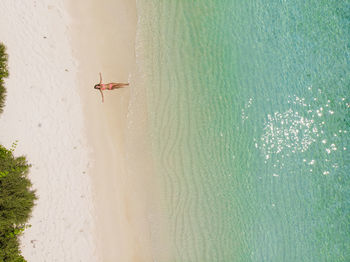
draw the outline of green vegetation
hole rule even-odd
[[[4,45],[1,42],[0,44],[0,113],[2,113],[5,100],[6,90],[4,86],[4,78],[8,77],[7,59],[6,49]]]
[[[0,262],[25,262],[25,260],[21,254],[19,248],[19,236],[27,226],[26,223],[30,216],[31,211],[34,205],[34,201],[36,197],[34,192],[31,188],[31,182],[27,177],[30,165],[26,161],[25,157],[14,157],[13,153],[17,142],[15,142],[9,150],[0,145]],[[8,76],[7,63],[7,56],[5,46],[0,43],[0,113],[2,113],[6,92],[3,79]]]
[[[20,254],[18,237],[22,232],[24,230],[26,221],[29,219],[31,211],[34,205],[35,195],[33,190],[31,190],[31,183],[27,176],[29,170],[29,166],[24,157],[13,157],[13,148],[9,150],[0,145],[0,261],[25,261]]]

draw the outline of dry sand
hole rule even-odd
[[[67,32],[69,28],[69,20],[62,1],[45,0],[41,1],[22,1],[2,0],[0,4],[0,39],[8,48],[10,77],[6,81],[7,92],[6,106],[0,118],[0,142],[8,148],[14,140],[19,140],[15,155],[26,155],[28,160],[32,165],[30,176],[39,198],[34,209],[29,223],[33,226],[26,230],[22,238],[22,253],[28,261],[99,261],[95,247],[93,210],[91,188],[91,180],[88,174],[92,163],[89,153],[92,149],[88,144],[83,123],[82,103],[77,90],[77,64],[73,57]]]
[[[100,93],[92,88],[98,81],[98,72],[102,72],[104,82],[128,82],[130,75],[135,69],[135,53],[134,48],[136,25],[136,12],[135,1],[121,0],[56,0],[24,1],[2,0],[0,4],[0,40],[8,47],[10,76],[6,83],[8,93],[4,112],[0,118],[0,143],[10,148],[11,142],[19,140],[15,155],[26,155],[32,165],[30,177],[39,197],[30,220],[31,228],[27,229],[22,237],[22,251],[25,258],[29,261],[153,261],[151,248],[149,219],[149,194],[146,190],[152,187],[152,178],[143,176],[139,179],[134,175],[130,177],[126,163],[126,141],[128,105],[132,87],[105,93],[105,104],[101,103]],[[147,159],[143,159],[134,171],[146,166]]]

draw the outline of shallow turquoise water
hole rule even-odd
[[[180,0],[175,1],[137,0],[139,18],[137,49],[138,63],[142,65],[142,75],[147,92],[148,113],[157,175],[163,185],[171,237],[170,247],[175,251],[173,261],[270,261],[350,261],[350,89],[350,1],[296,0],[287,1],[255,0],[246,1]]]

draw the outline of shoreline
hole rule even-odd
[[[86,1],[44,0],[40,2],[14,3],[10,0],[0,2],[0,30],[4,33],[1,40],[8,48],[10,77],[6,81],[7,94],[6,105],[0,119],[0,124],[7,127],[0,130],[0,143],[9,148],[13,141],[19,140],[15,155],[26,155],[31,167],[29,177],[38,196],[29,224],[33,225],[21,235],[21,250],[26,261],[154,261],[157,251],[152,245],[152,230],[159,227],[155,205],[157,182],[152,174],[152,159],[147,154],[150,146],[144,134],[147,130],[147,113],[143,103],[135,105],[138,110],[133,110],[130,103],[136,72],[135,42],[137,18],[136,2],[123,0]],[[99,71],[103,77],[103,82],[131,82],[129,87],[105,93],[105,103],[101,103],[100,93],[92,88],[99,80]]]
[[[130,100],[136,83],[136,62],[135,49],[137,18],[136,2],[121,0],[105,0],[101,2],[80,0],[74,2],[66,3],[72,18],[72,27],[71,34],[74,57],[79,61],[78,81],[80,93],[83,101],[83,108],[89,140],[93,147],[93,158],[95,162],[91,172],[93,195],[96,218],[96,230],[95,234],[97,249],[102,261],[153,261],[150,216],[150,210],[152,199],[151,192],[157,191],[152,179],[151,159],[144,159],[149,145],[143,141],[145,137],[143,133],[147,130],[147,123],[138,121],[145,116],[143,111],[140,115],[133,116],[136,110],[131,110]],[[103,82],[130,82],[130,86],[110,92],[105,90],[105,102],[101,103],[100,93],[92,88],[99,80],[98,72],[102,72]],[[133,120],[138,124],[130,130],[130,124]]]

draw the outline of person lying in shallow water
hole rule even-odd
[[[102,77],[101,73],[99,73],[100,77],[100,82],[94,86],[95,89],[99,89],[99,90],[101,93],[102,98],[102,102],[104,102],[104,99],[103,90],[111,90],[120,88],[125,87],[129,85],[129,83],[114,83],[102,84]]]

